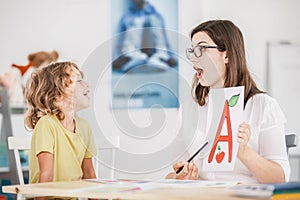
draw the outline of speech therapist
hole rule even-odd
[[[244,122],[238,126],[237,138],[239,145],[237,155],[237,159],[233,171],[225,172],[207,172],[202,170],[203,159],[196,157],[190,162],[179,161],[173,164],[173,172],[169,173],[166,178],[181,179],[196,179],[226,181],[236,181],[248,183],[277,183],[289,181],[290,171],[290,167],[286,150],[284,125],[286,120],[284,115],[276,100],[258,88],[250,74],[246,61],[243,35],[238,27],[232,22],[228,20],[211,20],[200,24],[191,31],[191,48],[186,49],[186,56],[192,62],[195,73],[193,82],[192,91],[194,102],[191,109],[199,109],[199,119],[206,121],[207,116],[208,96],[210,89],[244,86]],[[206,133],[206,125],[200,123],[199,131],[195,134],[202,134]],[[184,168],[178,173],[180,167]],[[194,145],[201,146],[201,144],[192,144]],[[189,119],[183,118],[183,121]],[[189,131],[183,128],[183,131]],[[190,155],[195,152],[189,152]]]

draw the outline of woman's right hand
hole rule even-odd
[[[186,180],[197,180],[199,176],[198,172],[198,168],[197,167],[194,163],[193,161],[189,162],[183,162],[179,161],[173,165],[173,169],[175,174],[175,179]],[[176,172],[177,170],[183,166],[183,168],[177,175]]]

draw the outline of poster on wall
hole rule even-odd
[[[154,107],[173,108],[178,108],[178,100],[178,39],[177,35],[178,27],[178,0],[166,0],[162,1],[156,0],[111,0],[111,25],[114,38],[112,52],[112,108],[116,109],[129,108],[150,108]]]

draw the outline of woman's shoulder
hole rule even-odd
[[[261,94],[257,94],[250,98],[246,106],[245,110],[246,110],[254,114],[260,119],[261,123],[265,124],[268,127],[270,127],[287,122],[284,114],[276,99],[265,93],[259,93]]]
[[[249,102],[251,102],[257,106],[260,106],[258,105],[265,107],[265,106],[274,105],[278,104],[275,98],[272,97],[266,93],[261,93],[257,94],[253,96],[249,99]]]
[[[275,99],[268,94],[266,93],[257,93],[259,94],[255,94],[252,98],[263,100],[265,99],[266,100],[271,99]]]
[[[276,99],[272,97],[266,93],[259,93],[250,98],[247,103],[246,107],[251,107],[254,109],[260,110],[258,111],[260,112],[271,112],[280,113],[282,112],[280,107]],[[249,103],[250,105],[247,104]]]

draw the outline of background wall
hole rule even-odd
[[[1,55],[0,64],[0,71],[1,73],[9,68],[12,63],[27,64],[27,55],[32,52],[42,50],[48,50],[57,49],[61,55],[60,59],[71,59],[77,62],[82,63],[89,53],[101,43],[110,37],[109,20],[107,20],[110,15],[109,0],[100,1],[94,0],[63,0],[59,1],[43,0],[44,1],[32,0],[23,1],[17,0],[0,0],[0,31],[1,35],[0,42],[1,43],[0,50]],[[250,1],[228,0],[223,1],[217,0],[187,0],[185,1],[180,1],[181,6],[179,12],[181,17],[179,22],[181,33],[187,35],[194,26],[203,21],[209,19],[230,19],[240,27],[244,35],[245,39],[248,58],[248,62],[259,84],[262,88],[266,88],[266,42],[277,41],[284,41],[299,42],[300,28],[298,7],[300,2],[296,0],[265,0],[261,1],[257,0]]]
[[[55,49],[60,53],[60,60],[71,59],[77,62],[82,63],[87,56],[105,37],[105,31],[102,30],[105,23],[103,16],[108,9],[103,9],[102,1],[92,0],[87,0],[83,1],[77,0],[67,0],[57,1],[45,0],[41,1],[37,0],[22,1],[18,0],[0,0],[0,31],[1,35],[0,39],[1,47],[0,46],[1,59],[0,64],[1,68],[1,72],[8,69],[12,63],[23,64],[27,64],[27,55],[33,52],[43,50],[49,51]]]
[[[12,63],[23,64],[27,64],[27,55],[33,52],[43,50],[50,51],[54,49],[60,53],[60,60],[71,60],[75,61],[81,65],[94,49],[111,38],[110,15],[110,5],[109,0],[59,0],[55,1],[51,0],[29,0],[25,1],[17,0],[0,0],[0,73],[7,71]],[[261,88],[267,90],[266,52],[267,42],[278,41],[290,41],[296,43],[300,43],[300,14],[297,9],[300,5],[300,1],[296,0],[254,0],[250,1],[242,0],[180,0],[179,11],[179,29],[180,34],[188,36],[191,29],[202,21],[209,19],[230,19],[241,29],[245,37],[246,49],[249,67],[253,73],[255,79]],[[180,71],[182,76],[187,80],[191,79],[193,72],[189,67],[182,63]],[[23,131],[23,126],[19,119],[14,121],[14,132],[18,133]],[[162,178],[169,169],[164,169],[148,176]],[[182,100],[189,94],[189,91],[182,90],[181,95]],[[177,118],[170,118],[171,121]],[[177,112],[173,110],[168,112]]]
[[[299,6],[300,2],[296,0],[291,0],[287,1],[281,0],[266,0],[260,1],[256,0],[252,1],[241,0],[243,1],[235,0],[228,0],[224,1],[214,0],[204,0],[202,10],[204,19],[219,18],[227,18],[233,20],[240,28],[244,34],[246,46],[246,50],[248,57],[248,63],[254,74],[258,83],[262,88],[267,89],[266,80],[266,42],[290,41],[296,43],[300,42],[299,33],[300,35],[300,24],[298,20],[300,14],[295,7]]]

